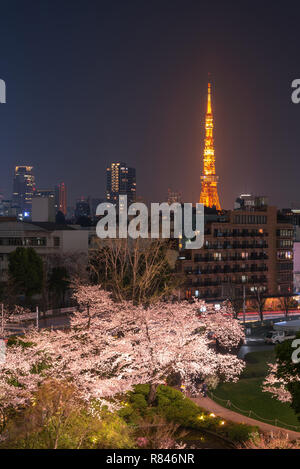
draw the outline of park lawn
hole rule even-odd
[[[267,351],[255,352],[247,354],[245,358],[246,362],[246,368],[241,376],[240,380],[236,383],[221,383],[213,393],[218,397],[214,400],[223,406],[225,403],[218,400],[217,398],[229,400],[236,406],[243,410],[247,411],[251,410],[263,419],[268,419],[273,420],[277,419],[289,425],[299,426],[298,431],[300,431],[300,423],[291,407],[286,403],[282,403],[271,397],[271,394],[262,391],[262,383],[267,373],[268,369],[267,364],[273,361],[275,356],[273,350]],[[236,408],[232,407],[231,409],[237,412]],[[253,415],[252,418],[258,418]]]

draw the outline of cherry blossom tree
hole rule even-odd
[[[269,365],[269,373],[263,384],[263,391],[272,393],[272,396],[283,402],[289,402],[291,406],[300,420],[300,365],[298,357],[299,351],[297,351],[297,346],[299,343],[300,336],[298,333],[298,338],[294,341],[289,340],[277,345],[275,349],[276,359],[275,363]],[[296,356],[294,357],[294,352]]]
[[[243,337],[243,331],[226,307],[222,306],[218,312],[201,301],[176,303],[158,302],[146,308],[140,305],[136,306],[130,301],[115,303],[108,292],[101,290],[99,286],[80,286],[75,294],[79,309],[74,314],[68,331],[31,330],[14,345],[7,347],[7,358],[1,369],[0,378],[0,401],[6,405],[19,405],[25,403],[39,384],[49,377],[56,379],[69,380],[76,385],[81,396],[85,399],[108,399],[128,391],[135,385],[141,383],[150,383],[150,402],[154,399],[157,386],[164,381],[170,373],[176,372],[191,392],[197,393],[197,382],[215,374],[225,381],[236,381],[245,364],[229,351],[237,345]],[[210,337],[212,331],[227,351],[218,354]],[[205,314],[200,313],[205,309]]]
[[[208,305],[200,304],[200,310],[202,310],[201,317],[202,321],[220,346],[224,349],[229,351],[237,348],[244,339],[244,334],[243,329],[239,321],[233,318],[234,314],[233,308],[227,303],[222,303],[219,310],[215,310],[215,306],[211,304]]]
[[[277,345],[275,349],[276,359],[275,363],[269,365],[269,373],[263,384],[263,390],[272,394],[272,396],[283,402],[288,402],[300,421],[300,368],[299,351],[300,333],[298,333],[295,340],[287,340]]]
[[[287,388],[288,382],[292,382],[294,378],[290,377],[289,381],[288,379],[279,378],[277,375],[278,368],[278,364],[273,364],[268,364],[269,368],[269,373],[264,381],[262,391],[271,393],[273,397],[282,402],[287,402],[292,403],[292,398],[291,394]]]

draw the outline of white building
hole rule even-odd
[[[12,252],[18,247],[33,247],[37,253],[44,257],[71,255],[75,254],[88,256],[88,245],[89,235],[88,231],[73,228],[68,225],[60,225],[50,222],[22,222],[12,218],[6,218],[0,218],[0,277],[2,281],[7,278],[8,262],[8,254]]]
[[[294,292],[296,293],[300,293],[300,241],[294,241],[293,249],[294,263],[294,270],[293,274],[294,288]]]

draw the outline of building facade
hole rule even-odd
[[[38,196],[37,197],[33,197],[32,202],[32,213],[31,218],[32,222],[50,222],[55,223],[55,210],[54,197]]]
[[[23,217],[30,217],[31,213],[31,208],[32,198],[35,193],[35,179],[32,166],[16,166],[14,171],[13,190],[13,203],[18,206]]]
[[[249,297],[253,296],[255,288],[259,288],[265,295],[276,296],[293,293],[293,226],[286,219],[279,216],[276,207],[263,205],[243,207],[235,210],[229,211],[222,215],[206,215],[205,226],[205,237],[204,246],[198,250],[182,250],[179,255],[178,270],[185,274],[186,281],[183,294],[188,298],[194,296],[207,299],[218,300],[226,299],[233,288],[235,296],[242,296],[244,292]]]
[[[67,212],[67,193],[66,186],[64,182],[61,183],[55,186],[55,203],[56,211],[60,211],[61,212],[66,216]]]
[[[91,212],[90,209],[90,203],[89,199],[85,199],[83,196],[82,198],[76,201],[75,214],[75,218],[77,219],[81,217],[90,217]]]
[[[111,203],[116,204],[118,203],[119,197],[121,195],[127,195],[128,205],[136,201],[136,172],[135,168],[128,167],[126,163],[122,162],[113,162],[106,170],[106,180],[107,178],[106,187],[106,200]]]
[[[18,221],[13,218],[6,218],[0,218],[0,281],[7,281],[8,267],[8,255],[18,247],[31,247],[35,249],[38,254],[45,258],[50,259],[54,256],[62,256],[70,254],[82,254],[88,257],[88,232],[86,231],[73,228],[67,225],[58,225],[48,222],[26,222]]]
[[[44,198],[47,197],[55,199],[55,191],[56,190],[47,188],[45,189],[38,189],[37,187],[35,194],[36,197],[40,197]]]

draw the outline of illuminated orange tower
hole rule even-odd
[[[201,177],[201,193],[199,202],[208,207],[212,207],[215,206],[217,210],[221,210],[218,193],[217,191],[218,177],[215,173],[215,157],[214,152],[213,129],[213,118],[211,100],[211,84],[208,82],[208,90],[207,109],[205,121],[205,141],[203,163],[203,174]]]

